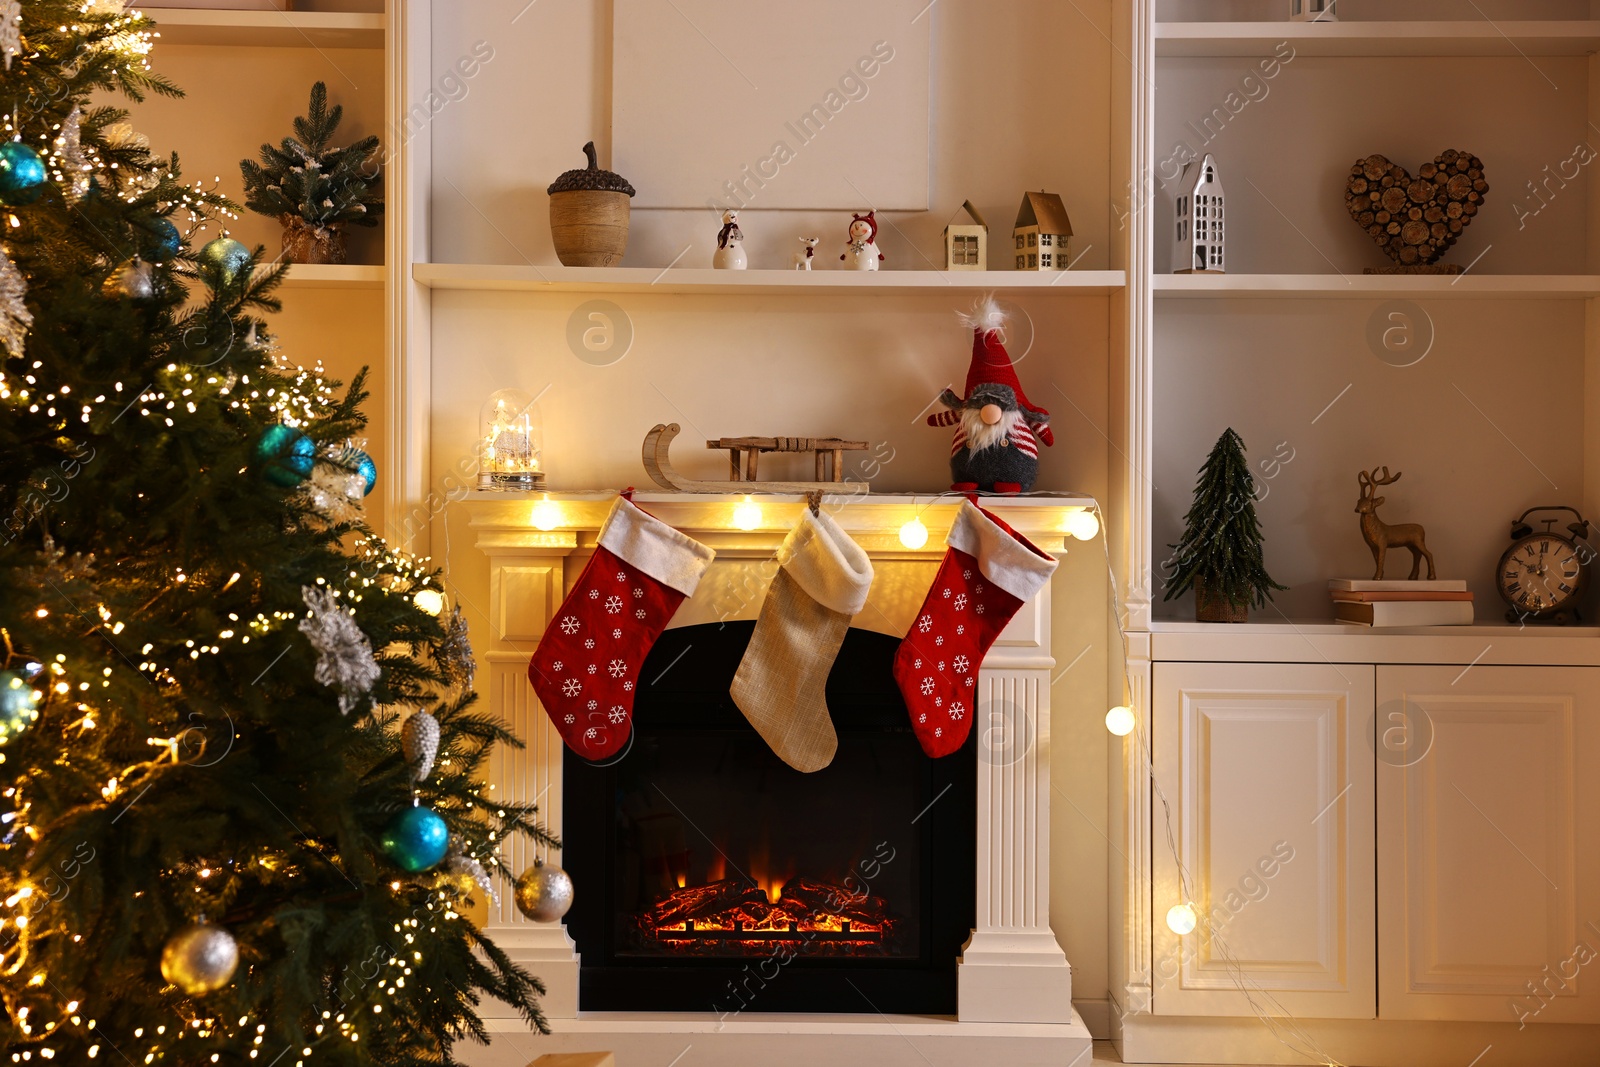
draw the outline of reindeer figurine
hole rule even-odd
[[[1386,466],[1381,471],[1359,472],[1360,495],[1355,511],[1361,515],[1361,529],[1364,538],[1371,550],[1376,564],[1374,580],[1383,580],[1386,551],[1392,547],[1409,549],[1412,554],[1412,566],[1409,580],[1418,580],[1422,558],[1426,557],[1428,565],[1428,581],[1436,578],[1434,559],[1425,544],[1425,530],[1420,524],[1412,523],[1392,525],[1383,522],[1376,513],[1377,507],[1385,502],[1385,497],[1374,495],[1377,487],[1392,484],[1401,477],[1401,472],[1390,475]]]

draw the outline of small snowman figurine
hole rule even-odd
[[[877,227],[875,212],[869,211],[866,215],[854,214],[849,229],[849,238],[846,251],[840,258],[846,263],[846,269],[865,271],[878,271],[880,262],[885,258],[879,252],[875,242]]]
[[[743,236],[737,221],[737,211],[729,210],[724,212],[722,217],[723,225],[717,237],[717,248],[713,258],[714,269],[737,270],[747,270],[747,256],[742,246]]]

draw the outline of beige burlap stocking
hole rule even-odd
[[[771,583],[751,639],[729,691],[735,703],[777,756],[794,769],[809,773],[830,765],[837,748],[837,738],[824,698],[826,679],[853,617],[864,606],[873,576],[870,560],[829,515],[806,511],[778,551],[780,569]]]

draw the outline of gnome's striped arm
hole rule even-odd
[[[959,424],[961,420],[959,411],[945,410],[928,416],[926,421],[928,425],[938,427],[946,427]]]

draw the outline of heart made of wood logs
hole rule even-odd
[[[1422,165],[1415,177],[1380,154],[1372,155],[1353,164],[1347,184],[1346,206],[1355,222],[1362,227],[1393,260],[1404,266],[1433,264],[1452,246],[1477,213],[1489,188],[1484,178],[1482,161],[1472,153],[1451,149],[1440,153],[1433,162]]]

